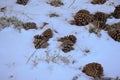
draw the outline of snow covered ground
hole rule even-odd
[[[120,64],[119,60],[120,56],[120,43],[116,41],[113,40],[106,32],[102,30],[101,32],[102,36],[100,37],[93,33],[90,34],[88,30],[84,27],[80,27],[75,25],[72,25],[68,22],[73,19],[74,14],[81,9],[85,9],[90,11],[90,13],[94,13],[98,11],[101,11],[106,13],[110,13],[114,11],[116,5],[120,4],[120,0],[110,0],[105,3],[106,4],[98,5],[94,5],[89,2],[92,0],[75,0],[75,2],[72,6],[71,4],[74,0],[63,0],[64,5],[59,7],[55,7],[48,4],[46,3],[50,0],[30,0],[26,6],[16,4],[16,0],[0,0],[0,8],[3,7],[7,7],[7,8],[5,12],[6,13],[0,12],[0,16],[5,16],[9,17],[14,16],[18,18],[20,20],[24,22],[35,22],[39,28],[41,26],[43,22],[45,22],[50,23],[43,28],[44,29],[32,30],[26,30],[22,29],[21,32],[20,32],[13,28],[13,25],[4,29],[0,32],[0,80],[73,80],[73,77],[78,76],[78,80],[91,80],[91,77],[90,77],[83,73],[81,69],[87,64],[92,62],[96,62],[101,64],[103,66],[104,70],[104,76],[107,77],[111,77],[116,78],[117,76],[120,77]],[[34,35],[39,34],[40,34],[48,28],[50,28],[54,31],[53,36],[54,37],[49,40],[50,45],[46,48],[44,49],[40,49],[36,50],[34,47],[33,43],[33,39]],[[74,46],[74,50],[71,51],[67,53],[65,53],[58,47],[61,43],[56,40],[61,37],[68,35],[74,35],[77,37],[77,41],[75,45]],[[107,20],[107,24],[112,24],[118,22],[120,22],[120,19],[118,19],[112,18]],[[49,17],[50,13],[55,13],[59,15],[59,17]],[[35,51],[35,55],[33,55],[28,63],[26,63],[29,58],[34,51]],[[57,60],[52,61],[51,58],[56,57],[54,56],[58,56]],[[87,53],[83,52],[88,49],[91,52]],[[114,5],[111,5],[112,2],[114,2]]]

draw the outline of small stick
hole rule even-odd
[[[27,64],[34,55],[36,53],[37,49],[36,49],[31,55],[28,59],[26,63]]]

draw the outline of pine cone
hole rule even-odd
[[[99,78],[103,76],[103,66],[102,68],[101,64],[97,63],[90,63],[88,64],[84,67],[82,72],[83,72],[89,76],[96,78]]]
[[[76,25],[81,26],[87,25],[89,22],[92,22],[92,18],[93,19],[91,14],[89,14],[89,11],[85,10],[82,10],[78,11],[74,17],[74,19],[76,23]]]
[[[109,30],[114,30],[112,29],[116,30],[114,29],[120,30],[120,22],[110,25],[109,26]]]
[[[111,37],[116,41],[120,42],[120,29],[116,30],[118,29],[114,29],[109,31],[108,32],[109,36]]]
[[[25,5],[27,4],[29,0],[17,0],[17,2],[15,3]]]
[[[33,42],[36,49],[43,48],[45,48],[49,45],[47,41],[49,40],[45,37],[40,35],[35,35],[34,37],[34,41]]]
[[[61,47],[62,51],[66,53],[72,50],[73,50],[75,49],[71,46],[75,45],[69,40],[64,41],[61,45]]]
[[[33,42],[36,49],[42,48],[46,48],[49,44],[48,43],[49,37],[50,39],[53,35],[52,30],[50,29],[48,29],[45,31],[40,35],[35,35],[34,37],[34,41]]]
[[[116,5],[113,15],[115,18],[120,18],[120,5],[119,5],[117,7]]]
[[[103,4],[108,0],[92,0],[92,2],[90,3],[95,4]]]
[[[56,7],[59,7],[65,4],[60,0],[51,0],[51,2],[49,4]]]
[[[32,22],[28,22],[24,24],[23,25],[23,26],[25,30],[32,29],[37,29],[36,23]]]
[[[33,43],[36,44],[40,41],[44,39],[44,37],[40,35],[36,35],[35,34]]]
[[[74,35],[70,35],[68,36],[70,41],[71,41],[75,44],[77,39]]]
[[[73,46],[76,42],[76,38],[77,39],[74,35],[71,35],[63,37],[57,40],[62,42],[61,47],[62,51],[66,53],[67,52],[72,51],[70,50],[74,50]]]
[[[94,15],[94,20],[97,21],[103,21],[101,22],[106,23],[108,16],[108,15],[102,12],[96,12]]]
[[[36,35],[35,34],[34,39],[42,39],[42,36],[38,35]]]
[[[87,10],[80,10],[75,14],[78,15],[80,13],[86,14],[90,14],[91,13]]]
[[[75,44],[77,39],[74,35],[70,35],[68,36],[63,37],[57,40],[63,42],[67,40],[73,41],[71,42],[74,44]]]
[[[46,48],[49,44],[49,43],[43,40],[40,41],[40,40],[35,44],[34,45],[36,49],[42,48]]]
[[[51,29],[49,29],[45,30],[42,34],[44,37],[48,38],[48,39],[53,37],[53,33]]]

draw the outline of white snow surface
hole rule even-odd
[[[120,0],[110,0],[108,1],[104,4],[100,5],[96,5],[90,4],[90,0],[76,0],[74,4],[70,6],[73,1],[74,0],[63,0],[64,5],[59,7],[55,7],[48,4],[46,2],[50,1],[48,0],[30,0],[28,4],[25,6],[17,4],[16,5],[16,0],[0,0],[0,7],[8,7],[4,15],[2,12],[0,12],[0,16],[5,16],[9,17],[14,16],[21,20],[25,22],[30,22],[28,21],[34,22],[38,25],[36,26],[41,26],[43,22],[45,22],[50,23],[42,29],[36,30],[27,30],[27,31],[22,29],[21,32],[19,32],[11,26],[0,31],[0,80],[72,80],[74,76],[79,76],[77,80],[91,80],[91,77],[88,76],[83,73],[81,69],[87,64],[92,62],[96,62],[101,64],[103,66],[104,70],[104,76],[107,77],[120,77],[120,64],[119,60],[120,56],[120,43],[112,39],[105,31],[101,31],[102,36],[100,37],[93,33],[90,34],[87,29],[83,26],[70,25],[68,21],[73,20],[73,16],[74,16],[76,12],[82,9],[85,9],[90,11],[90,13],[94,13],[98,11],[109,13],[113,12],[115,8],[114,6],[120,4]],[[34,47],[33,43],[33,39],[34,35],[39,34],[40,34],[48,28],[52,28],[50,29],[55,30],[59,33],[54,33],[54,37],[49,40],[49,44],[50,44],[47,48],[43,49],[38,49],[37,51]],[[77,37],[77,41],[75,45],[74,46],[75,49],[67,53],[64,53],[64,52],[60,50],[59,45],[62,44],[56,40],[61,37],[68,35],[74,35]],[[58,59],[58,60],[54,62],[52,61],[45,61],[47,60],[46,53],[49,53],[49,56],[59,55],[67,58],[68,62],[65,62]],[[107,23],[112,24],[120,21],[120,19],[116,19],[112,18],[107,21]],[[59,17],[55,17],[51,18],[48,15],[51,13],[56,13],[60,15]],[[30,56],[34,51],[36,51],[35,55],[32,57],[28,63],[26,63],[28,59]],[[91,52],[87,53],[82,52],[86,49],[89,49],[90,51]],[[110,5],[113,1],[115,5]],[[75,63],[74,64],[71,62],[75,61]]]

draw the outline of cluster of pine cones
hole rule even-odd
[[[108,17],[109,17],[109,15],[102,12],[97,12],[94,14],[89,14],[91,13],[87,10],[79,10],[74,17],[74,18],[76,25],[80,26],[84,26],[90,24],[88,23],[96,22],[97,20],[98,24],[103,25],[105,25],[106,22]],[[101,27],[103,26],[98,26]]]
[[[63,43],[61,44],[60,48],[61,48],[64,53],[65,51],[65,53],[70,51],[75,49],[73,47],[76,42],[76,38],[77,39],[74,35],[70,35],[68,36],[63,37],[57,40]]]
[[[76,25],[80,26],[84,26],[90,23],[94,24],[98,29],[103,29],[109,32],[107,33],[115,40],[120,42],[120,22],[118,23],[116,23],[112,25],[106,25],[107,18],[108,18],[111,16],[102,12],[97,12],[93,15],[94,14],[90,14],[90,12],[86,10],[81,10],[79,11],[78,11],[74,17],[75,23]],[[34,40],[33,42],[36,49],[43,48],[45,48],[50,44],[48,43],[49,39],[53,37],[53,33],[51,29],[48,29],[46,30],[40,35],[36,35],[34,36]],[[95,78],[101,78],[103,75],[103,71],[104,71],[102,66],[100,65],[102,64],[96,63],[90,63],[86,65],[85,66],[82,71],[83,72],[87,75]],[[57,40],[63,43],[60,46],[63,52],[68,52],[72,50],[74,50],[74,48],[73,47],[76,42],[77,38],[73,35],[68,35],[70,36],[65,36]],[[24,24],[23,23],[23,27],[25,30],[32,29],[37,29],[37,27],[35,23],[33,22],[29,22]],[[114,12],[113,11],[112,16],[116,18],[120,18],[120,5],[118,5],[117,7],[116,5]],[[91,4],[103,4],[108,0],[92,0]],[[20,4],[25,5],[27,4],[29,0],[17,0],[16,4],[17,3]]]
[[[114,23],[116,24],[110,25],[106,24],[107,18],[115,17],[116,18],[120,18],[120,5],[118,5],[117,7],[116,5],[114,12],[112,14],[108,14],[101,12],[97,12],[94,14],[89,14],[91,13],[87,10],[79,10],[74,17],[75,23],[76,25],[80,26],[84,26],[89,24],[90,23],[94,25],[96,30],[100,30],[99,31],[102,29],[106,31],[107,31],[111,38],[112,37],[115,41],[119,41],[120,43],[120,29],[117,28],[120,28],[120,22],[118,23]],[[98,1],[102,1],[102,0],[97,0]],[[97,1],[96,0],[93,0],[93,1]],[[104,0],[103,1],[104,2]]]
[[[33,40],[34,46],[36,49],[42,48],[44,48],[48,47],[49,43],[48,44],[49,39],[53,37],[53,33],[51,29],[49,29],[45,30],[41,35],[35,35],[34,38],[34,42]],[[63,43],[60,45],[61,50],[66,53],[72,50],[74,50],[74,48],[73,47],[76,42],[76,38],[77,39],[74,35],[68,35],[70,36],[65,36],[61,38],[60,38],[57,40]]]
[[[34,37],[34,41],[33,42],[36,49],[43,48],[45,48],[49,45],[48,40],[53,37],[53,33],[51,29],[49,29],[45,30],[41,35],[35,35]]]

